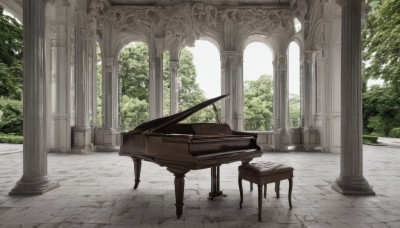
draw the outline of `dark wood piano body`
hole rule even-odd
[[[184,177],[187,171],[208,168],[212,168],[211,173],[211,191],[209,195],[212,198],[223,194],[219,189],[219,165],[239,161],[243,163],[247,163],[255,157],[261,156],[260,148],[256,143],[257,135],[252,133],[248,133],[236,131],[232,131],[228,124],[209,123],[187,124],[181,124],[177,123],[188,116],[206,106],[226,96],[224,95],[219,97],[209,100],[187,110],[168,117],[165,117],[148,122],[139,126],[130,132],[122,133],[122,143],[120,151],[120,155],[125,155],[133,158],[135,169],[135,190],[140,182],[140,177],[141,163],[142,159],[148,161],[164,166],[175,175],[176,212],[178,219],[182,214],[184,190]]]

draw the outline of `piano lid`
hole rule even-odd
[[[228,94],[224,95],[222,95],[208,100],[201,103],[181,112],[168,116],[155,119],[141,124],[131,131],[128,133],[137,133],[146,131],[147,132],[162,131],[162,130],[167,128],[174,124],[178,123],[198,111],[214,103],[219,100],[228,96],[230,95]]]

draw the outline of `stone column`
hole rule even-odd
[[[287,77],[288,79],[287,70],[287,60],[286,55],[282,55],[278,57],[277,68],[276,86],[274,92],[275,99],[274,99],[276,110],[274,110],[274,114],[276,122],[275,123],[276,139],[276,143],[275,147],[277,150],[286,151],[288,148],[289,141],[288,126],[288,86]]]
[[[84,153],[92,150],[91,128],[89,122],[89,94],[90,76],[88,67],[90,66],[89,61],[89,32],[90,32],[87,21],[87,6],[86,1],[78,1],[78,11],[77,18],[78,16],[76,31],[76,62],[75,75],[76,111],[75,125],[72,131],[73,138],[72,139],[72,147],[71,151],[75,153]]]
[[[24,48],[24,79],[23,108],[24,119],[23,170],[23,176],[16,184],[9,194],[12,195],[33,195],[42,194],[59,186],[57,182],[50,182],[47,175],[47,131],[48,121],[47,110],[50,104],[46,101],[48,94],[45,93],[49,90],[48,77],[45,72],[45,0],[39,0],[33,1],[29,0],[23,0]]]
[[[361,18],[362,0],[348,0],[342,2],[342,36],[341,69],[341,164],[340,174],[332,188],[343,194],[366,194],[370,195],[375,194],[368,182],[363,176],[362,126],[362,101],[361,97],[362,93],[361,72]]]
[[[117,62],[115,58],[109,57],[102,61],[103,66],[102,85],[102,117],[102,128],[95,131],[95,151],[115,151],[119,149],[119,145],[118,116],[119,116],[118,109],[118,71],[116,66]]]
[[[244,95],[243,86],[242,59],[242,57],[239,52],[235,51],[225,51],[222,58],[223,60],[221,62],[223,67],[224,68],[220,71],[224,73],[224,79],[223,93],[231,95],[225,101],[225,122],[229,124],[233,129],[238,130],[243,130],[243,93]]]
[[[179,87],[178,71],[179,67],[179,60],[172,60],[171,58],[170,63],[170,113],[171,115],[177,113],[178,111],[179,101],[178,103]]]
[[[301,87],[302,91],[302,97],[301,95],[302,105],[301,109],[302,111],[302,139],[303,149],[306,151],[311,151],[318,147],[319,143],[319,137],[318,130],[314,129],[313,113],[314,115],[313,109],[315,101],[313,93],[315,86],[315,78],[316,74],[315,69],[316,58],[316,54],[313,50],[305,51],[304,65],[302,77]]]
[[[150,103],[150,119],[154,119],[162,117],[163,113],[163,45],[164,39],[160,38],[155,38],[150,47],[150,63],[149,61],[150,69]]]

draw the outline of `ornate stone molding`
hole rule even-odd
[[[185,3],[171,6],[153,7],[144,6],[128,7],[111,7],[104,15],[113,25],[113,27],[121,31],[135,31],[138,27],[147,31],[158,35],[161,34],[167,39],[179,40],[180,42],[189,43],[193,41],[206,31],[212,30],[225,23],[234,23],[240,28],[248,26],[257,31],[269,33],[276,33],[292,29],[293,19],[292,11],[288,9],[275,9],[260,7],[242,7],[230,8],[203,3]]]

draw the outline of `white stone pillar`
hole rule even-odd
[[[150,109],[150,119],[154,119],[162,117],[163,113],[163,45],[164,39],[160,38],[155,38],[149,48],[150,52],[150,59],[149,63],[150,67],[150,97],[149,101]]]
[[[362,101],[361,97],[362,93],[361,72],[361,18],[362,0],[348,0],[342,2],[342,31],[341,74],[341,164],[340,174],[332,188],[343,194],[375,194],[368,182],[363,176],[362,124]]]
[[[315,80],[316,74],[315,70],[316,58],[316,51],[309,50],[305,51],[303,65],[304,63],[302,78],[301,87],[302,91],[301,95],[302,105],[301,109],[302,111],[302,139],[303,149],[306,151],[312,151],[317,149],[319,145],[319,134],[318,130],[314,128],[314,124],[313,115],[314,117],[313,107],[315,107],[315,97],[313,94],[313,90],[315,94]]]
[[[9,194],[14,195],[18,194],[29,195],[42,194],[59,186],[58,183],[49,181],[47,174],[47,131],[48,121],[47,110],[50,104],[46,103],[47,96],[46,92],[50,89],[45,69],[45,0],[39,0],[33,1],[29,0],[23,0],[24,48],[24,77],[23,108],[24,119],[23,170],[23,175]]]
[[[287,60],[286,55],[280,55],[277,62],[277,69],[276,86],[274,92],[274,97],[277,97],[274,99],[275,105],[276,110],[274,110],[274,114],[276,122],[275,123],[275,149],[280,151],[284,151],[288,150],[289,141],[288,120],[288,85],[287,64]]]
[[[88,43],[90,28],[88,27],[87,16],[87,5],[86,1],[78,1],[78,11],[77,18],[78,16],[76,31],[76,62],[75,75],[76,111],[75,125],[72,131],[73,138],[72,139],[72,152],[77,153],[84,153],[92,150],[92,145],[91,128],[89,124],[89,87],[91,78],[89,74],[89,41]]]
[[[172,60],[171,58],[170,63],[170,114],[176,114],[178,111],[179,103],[178,105],[179,85],[178,73],[179,65],[179,60]]]
[[[225,85],[224,86],[225,90],[223,90],[225,94],[230,94],[229,98],[225,100],[225,120],[233,129],[238,130],[243,130],[243,101],[244,97],[243,84],[243,74],[242,67],[243,69],[242,57],[240,53],[236,51],[225,51],[223,54],[223,68],[222,72],[224,72],[225,82],[224,80]]]

